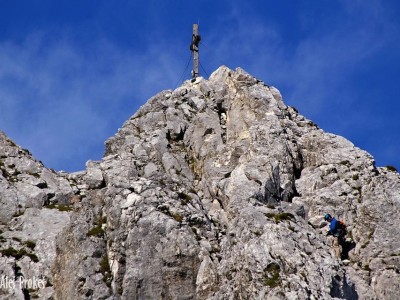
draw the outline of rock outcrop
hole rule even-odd
[[[72,200],[77,197],[74,192],[73,186],[67,178],[67,174],[59,174],[44,167],[42,163],[35,160],[28,151],[19,147],[0,131],[0,240],[1,244],[0,271],[0,299],[28,299],[29,295],[36,296],[46,299],[50,299],[54,293],[51,269],[55,262],[56,252],[56,237],[69,222],[72,206]],[[27,281],[22,281],[23,277]],[[40,281],[40,290],[38,285]]]
[[[285,105],[278,90],[263,83],[241,69],[234,71],[222,66],[206,80],[202,78],[187,82],[175,90],[163,91],[149,100],[113,137],[106,141],[106,153],[101,161],[87,163],[86,171],[72,174],[58,173],[47,169],[2,134],[0,142],[0,181],[2,240],[0,267],[1,274],[16,277],[21,273],[26,277],[41,276],[46,279],[46,288],[0,290],[9,299],[29,297],[64,299],[400,299],[400,192],[400,177],[396,171],[375,167],[372,156],[341,137],[326,133],[291,107]],[[349,238],[344,247],[342,260],[337,260],[332,253],[323,218],[325,211],[337,216],[348,224]]]

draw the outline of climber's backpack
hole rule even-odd
[[[343,222],[345,221],[339,220],[337,223],[337,228],[338,234],[340,237],[344,237],[347,233],[347,227],[345,223]]]

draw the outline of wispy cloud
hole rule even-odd
[[[48,42],[44,33],[31,36],[23,44],[7,43],[0,44],[0,128],[25,147],[31,150],[35,156],[51,167],[58,169],[76,170],[83,169],[86,159],[98,159],[102,156],[104,140],[114,134],[120,125],[138,109],[147,99],[160,90],[173,87],[176,82],[179,65],[177,58],[167,51],[160,55],[156,47],[163,47],[165,41],[161,40],[144,54],[131,53],[112,44],[106,40],[100,40],[89,47],[81,48],[69,39]]]
[[[89,25],[88,33],[95,28],[99,18],[103,20],[101,29],[88,40],[73,35],[76,28],[60,32],[40,31],[30,35],[22,42],[0,41],[0,128],[23,146],[31,150],[36,157],[55,169],[77,170],[82,169],[87,159],[99,159],[103,151],[103,142],[152,95],[166,88],[174,88],[187,62],[189,54],[190,27],[187,31],[188,37],[177,36],[185,33],[167,22],[158,18],[150,8],[146,13],[151,14],[151,24],[146,23],[146,16],[141,16],[139,23],[126,23],[130,9],[123,9],[126,20],[113,29],[113,35],[126,25],[146,24],[146,29],[127,31],[141,40],[135,44],[127,37],[120,45],[114,36],[107,38],[102,37],[111,21],[106,11],[100,9],[101,14],[85,23]],[[311,9],[298,5],[288,7],[288,15],[269,15],[269,6],[256,2],[235,1],[225,1],[218,12],[210,11],[212,25],[204,19],[200,29],[203,39],[200,55],[203,68],[210,73],[223,63],[233,68],[239,66],[282,91],[286,103],[296,106],[304,114],[329,131],[349,137],[362,137],[373,128],[383,128],[387,123],[377,122],[384,117],[377,114],[371,95],[379,95],[379,87],[359,84],[364,78],[365,66],[369,66],[394,45],[399,46],[399,26],[396,15],[385,2],[372,0],[356,1],[337,1],[333,10],[314,4]],[[191,23],[190,17],[183,16],[177,24]],[[319,17],[322,9],[325,19],[314,19]],[[190,11],[194,8],[189,4],[186,8]],[[256,8],[262,6],[265,10],[261,12]],[[400,126],[397,120],[393,127]],[[190,67],[185,78],[189,76]],[[175,13],[172,6],[170,12]],[[200,14],[208,15],[208,11]]]
[[[387,113],[392,114],[391,118],[396,118],[393,111],[383,112],[380,116],[376,110],[376,100],[372,94],[377,94],[380,88],[372,83],[368,84],[367,66],[372,65],[374,61],[379,61],[387,50],[394,47],[399,48],[399,43],[393,44],[394,40],[400,40],[399,24],[390,6],[374,0],[366,1],[339,1],[333,11],[324,11],[324,17],[299,9],[297,16],[299,21],[292,23],[301,27],[302,37],[295,41],[285,36],[286,29],[280,27],[288,24],[269,21],[268,15],[262,16],[255,10],[247,10],[247,14],[243,14],[240,4],[232,4],[230,28],[225,35],[216,34],[211,37],[215,54],[219,52],[218,59],[230,62],[232,67],[240,66],[270,84],[276,85],[282,91],[286,103],[296,106],[304,114],[315,121],[325,129],[349,138],[356,137],[361,146],[376,155],[381,162],[385,159],[380,150],[367,136],[376,129],[374,138],[378,140],[383,131],[388,135],[396,134],[387,128],[387,124],[377,121],[388,117]],[[392,139],[393,147],[399,149],[399,144]],[[311,17],[326,18],[318,21],[310,20]],[[387,160],[396,160],[395,155],[387,158]],[[396,122],[393,128],[399,127],[400,123]],[[297,31],[297,27],[289,30]],[[387,102],[395,99],[386,99]]]

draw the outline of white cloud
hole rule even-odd
[[[71,41],[66,39],[48,43],[45,34],[38,34],[28,38],[22,45],[4,42],[0,44],[0,125],[1,130],[3,130],[24,147],[29,148],[37,158],[44,161],[49,167],[76,170],[84,167],[84,162],[88,159],[99,159],[102,153],[104,140],[115,133],[117,129],[142,104],[155,93],[166,88],[172,88],[176,81],[180,66],[172,49],[159,56],[158,48],[167,46],[162,39],[145,54],[139,54],[119,48],[105,40],[99,41],[92,45],[83,49]]]
[[[338,10],[331,16],[327,22],[311,22],[308,26],[315,24],[315,28],[308,28],[302,39],[295,42],[284,36],[284,30],[280,28],[285,22],[280,25],[270,21],[268,15],[262,16],[255,10],[243,14],[242,5],[235,2],[232,6],[231,12],[226,22],[230,25],[226,32],[216,31],[207,38],[211,40],[213,53],[218,61],[235,63],[243,67],[253,74],[290,86],[291,93],[289,97],[296,100],[309,99],[311,90],[316,96],[309,105],[317,105],[326,94],[325,91],[331,92],[330,87],[341,84],[345,77],[361,66],[365,59],[375,54],[393,38],[394,27],[386,17],[386,10],[376,1],[343,1],[337,4]],[[317,27],[320,23],[324,23],[324,26]],[[297,12],[301,15],[302,11]]]
[[[400,36],[398,22],[389,6],[384,6],[381,1],[342,1],[337,3],[336,8],[326,19],[299,24],[302,28],[302,38],[295,41],[283,35],[285,31],[280,27],[289,23],[276,24],[270,21],[268,15],[262,16],[256,11],[247,10],[247,15],[238,7],[234,7],[228,21],[230,28],[222,36],[219,31],[210,37],[213,43],[214,54],[217,53],[217,60],[230,62],[231,67],[240,66],[259,78],[282,89],[285,102],[300,109],[301,113],[312,119],[325,129],[349,137],[353,136],[366,137],[377,125],[377,121],[388,117],[385,115],[378,115],[372,96],[361,87],[360,82],[369,80],[367,72],[369,65],[378,64],[383,53],[395,45],[392,41],[399,41]],[[366,139],[359,145],[381,157],[379,148]],[[378,141],[379,135],[389,134],[380,120],[379,125],[382,132],[377,132],[374,138]],[[376,94],[383,94],[378,92],[382,88],[371,83],[368,88]],[[393,101],[396,99],[383,99],[380,101]],[[393,160],[396,156],[386,157]],[[392,145],[398,143],[392,140]]]
[[[44,32],[31,35],[21,44],[0,41],[0,128],[46,163],[49,167],[73,170],[83,168],[85,160],[101,158],[104,140],[113,134],[132,113],[151,96],[163,89],[174,88],[186,64],[189,55],[187,38],[168,35],[165,30],[151,34],[143,45],[135,45],[134,49],[124,49],[106,39],[89,41],[82,45],[60,32],[61,39]],[[338,1],[339,10],[319,28],[310,28],[302,39],[289,41],[280,26],[287,22],[273,23],[269,17],[247,7],[245,14],[235,1],[229,3],[228,14],[221,15],[219,24],[204,24],[199,28],[203,38],[200,55],[203,66],[209,74],[223,63],[233,68],[239,66],[261,79],[282,89],[285,102],[295,106],[318,123],[320,119],[340,120],[346,108],[349,117],[335,125],[343,132],[357,121],[365,123],[372,110],[364,109],[362,116],[357,114],[359,94],[345,83],[360,75],[364,62],[379,55],[379,51],[398,35],[398,27],[393,26],[393,16],[377,1]],[[309,26],[310,22],[300,26]]]

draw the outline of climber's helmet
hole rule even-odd
[[[324,216],[324,220],[326,221],[330,221],[332,218],[332,216],[328,213],[327,212]]]

